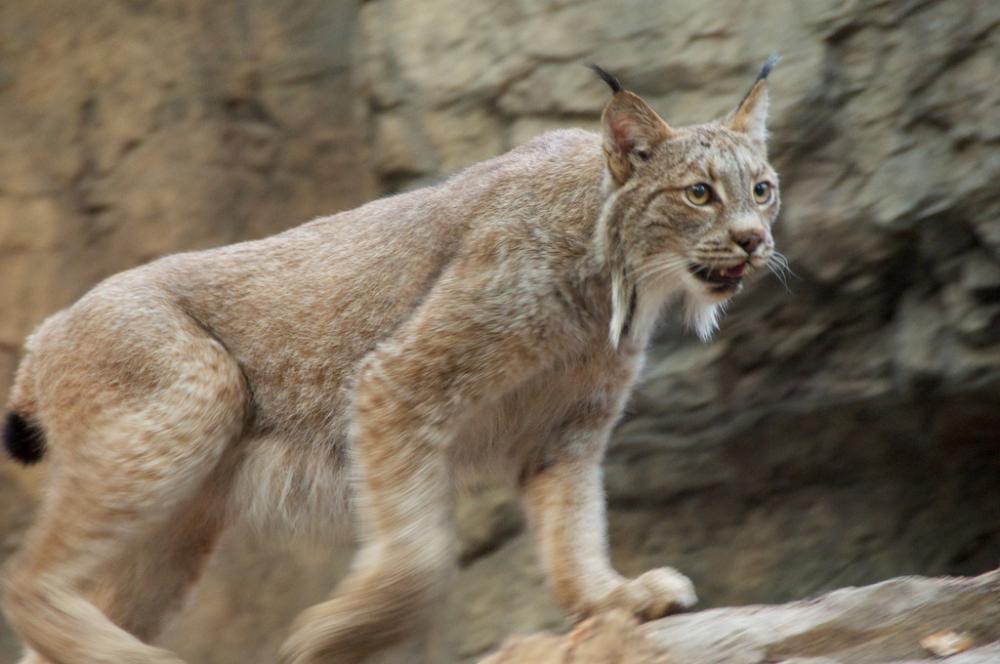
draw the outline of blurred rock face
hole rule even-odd
[[[0,372],[10,376],[22,337],[33,325],[107,275],[165,253],[265,235],[387,192],[425,184],[557,126],[594,127],[608,92],[580,63],[597,61],[646,98],[674,125],[703,121],[731,109],[767,52],[784,55],[772,78],[772,159],[782,176],[783,213],[775,232],[796,273],[786,288],[774,278],[762,279],[738,299],[715,342],[702,346],[669,320],[651,352],[648,369],[610,453],[607,470],[613,555],[624,573],[670,563],[692,576],[706,605],[781,600],[906,573],[974,573],[1000,561],[1000,204],[1000,89],[994,83],[1000,40],[1000,5],[990,3],[721,2],[497,3],[486,0],[370,0],[362,4],[283,0],[200,2],[55,0],[45,3],[8,3],[0,13],[0,308]],[[194,604],[172,629],[167,640],[193,662],[270,662],[285,625],[297,609],[326,595],[347,554],[284,536],[253,537],[238,528],[228,540]],[[472,660],[513,632],[561,625],[509,493],[494,489],[462,503],[463,568],[435,648],[440,662]],[[6,465],[0,489],[6,552],[26,517],[30,478]],[[12,659],[13,641],[0,629],[0,660]]]
[[[775,606],[730,607],[669,617],[639,626],[618,611],[587,620],[563,637],[541,634],[512,639],[496,653],[482,660],[479,664],[700,664],[778,662],[785,664],[914,664],[952,655],[952,664],[992,664],[1000,658],[1000,625],[1000,575],[996,572],[971,578],[935,579],[911,576],[860,588],[841,589],[817,598]]]

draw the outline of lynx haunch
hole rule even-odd
[[[328,600],[301,613],[281,653],[284,663],[353,663],[415,631],[445,590],[455,555],[452,510],[456,488],[485,470],[518,486],[554,592],[566,610],[578,616],[619,607],[647,620],[695,603],[692,583],[670,567],[625,579],[608,564],[601,467],[606,442],[630,392],[658,313],[670,302],[682,306],[693,329],[707,339],[725,302],[775,256],[770,229],[779,207],[777,176],[766,160],[767,83],[772,57],[739,105],[723,120],[682,128],[670,127],[640,98],[595,66],[614,93],[603,112],[601,133],[557,130],[431,187],[376,201],[263,240],[167,257],[107,279],[70,307],[49,318],[29,337],[12,393],[5,437],[9,451],[26,463],[50,455],[50,483],[43,506],[5,580],[5,614],[29,647],[24,662],[179,664],[178,656],[148,644],[196,580],[220,533],[238,517],[325,529],[354,520],[362,543],[351,571]]]

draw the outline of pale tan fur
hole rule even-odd
[[[762,131],[767,89],[762,78],[730,119],[688,128],[669,128],[638,96],[618,91],[604,112],[604,136],[575,130],[553,132],[430,188],[377,201],[267,239],[165,258],[106,280],[71,307],[46,320],[28,340],[10,408],[45,431],[52,481],[37,521],[6,580],[5,612],[32,652],[31,661],[64,664],[179,663],[177,656],[147,644],[196,578],[222,528],[240,514],[331,527],[355,517],[363,542],[352,571],[329,600],[302,613],[281,654],[285,663],[356,662],[413,631],[446,589],[455,550],[451,508],[456,487],[485,471],[518,484],[557,597],[577,617],[616,607],[648,619],[695,603],[691,582],[669,567],[626,580],[608,562],[600,461],[638,371],[656,318],[665,303],[677,301],[701,336],[712,333],[721,304],[739,288],[705,284],[689,268],[762,267],[772,253],[770,226],[778,210],[775,174],[766,161]],[[700,208],[686,199],[686,186],[709,182],[720,199]],[[755,203],[750,190],[758,180],[773,183],[775,196],[765,204]],[[762,243],[749,254],[736,243],[743,232],[755,232]]]

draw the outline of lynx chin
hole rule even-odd
[[[617,607],[648,620],[696,603],[690,580],[668,566],[625,579],[608,564],[601,462],[610,433],[623,410],[659,312],[671,302],[683,308],[693,331],[708,339],[726,302],[774,259],[771,227],[779,209],[778,178],[766,158],[767,75],[776,59],[771,57],[737,108],[721,120],[683,128],[669,126],[649,105],[594,65],[613,93],[602,114],[602,131],[557,130],[428,188],[387,198],[257,241],[168,257],[109,278],[72,305],[49,318],[28,338],[9,404],[4,440],[11,455],[27,463],[50,456],[49,487],[36,521],[5,578],[3,610],[29,649],[21,662],[71,664],[181,664],[178,656],[149,644],[195,582],[222,531],[238,517],[322,530],[353,523],[361,543],[352,569],[330,598],[300,614],[280,654],[285,664],[354,663],[421,628],[447,588],[456,547],[452,514],[457,489],[485,471],[517,485],[554,593],[566,610],[579,617]]]

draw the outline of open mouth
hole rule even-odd
[[[720,292],[737,289],[740,285],[746,269],[746,264],[742,263],[733,266],[718,268],[712,268],[691,262],[688,266],[690,273],[700,280],[712,286],[713,291]]]

